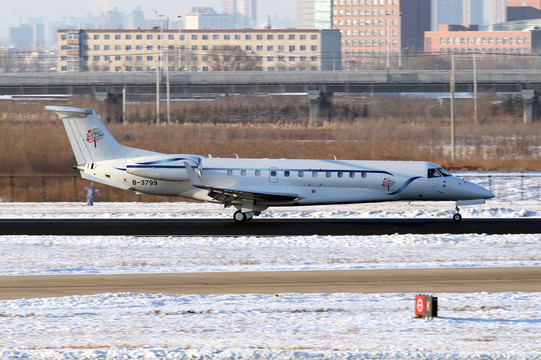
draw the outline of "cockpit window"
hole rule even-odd
[[[430,178],[440,177],[441,176],[439,172],[434,168],[430,168],[432,169],[428,169],[428,172],[427,177]]]
[[[439,168],[437,169],[444,177],[451,176],[453,175],[450,172],[443,168]]]
[[[452,174],[443,168],[430,168],[432,169],[428,169],[427,177],[429,178],[442,177],[442,176],[445,177],[452,176]]]

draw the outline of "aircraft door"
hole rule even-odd
[[[271,167],[269,170],[269,182],[272,183],[277,183],[278,181],[278,171],[276,167]]]

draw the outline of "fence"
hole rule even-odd
[[[86,193],[82,187],[90,186],[90,182],[77,176],[0,176],[0,201],[19,202],[74,202],[86,200]],[[458,175],[472,181],[494,192],[498,201],[541,201],[541,173],[467,173]],[[132,191],[127,191],[96,183],[96,188],[100,190],[97,201],[114,202],[131,202],[136,201],[153,202],[174,201],[175,197],[167,197],[147,195],[137,195]]]
[[[466,173],[457,175],[471,181],[492,191],[495,195],[495,200],[500,201],[541,201],[541,173]]]
[[[83,179],[79,176],[0,176],[0,201],[19,202],[69,202],[86,201],[86,192],[83,188],[91,185],[91,182]],[[96,184],[95,188],[101,190],[96,199],[97,201],[114,202],[124,202],[143,201],[147,202],[168,201],[172,201],[171,197],[165,197],[146,195],[137,195],[132,191],[127,191],[100,184]]]

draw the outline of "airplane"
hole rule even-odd
[[[226,208],[233,206],[236,210],[233,216],[234,220],[240,223],[251,220],[270,207],[383,202],[392,201],[455,201],[456,210],[452,218],[457,222],[462,219],[458,206],[480,204],[495,196],[492,192],[469,181],[457,177],[435,163],[420,161],[380,161],[289,159],[220,158],[190,154],[165,154],[126,146],[118,143],[101,121],[93,109],[59,106],[46,106],[45,110],[55,112],[63,122],[77,162],[76,168],[84,179],[143,194],[174,196],[222,204]]]

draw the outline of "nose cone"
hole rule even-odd
[[[462,180],[464,181],[460,185],[460,191],[462,200],[485,199],[489,199],[495,197],[494,193],[488,190],[483,187],[473,183],[466,180]]]
[[[491,199],[495,196],[493,192],[489,190],[488,190],[481,186],[477,185],[478,186],[479,186],[480,191],[479,192],[481,195],[483,199]]]
[[[494,198],[495,196],[495,194],[488,190],[482,187],[479,187],[482,189],[483,193],[483,198],[486,199]]]

